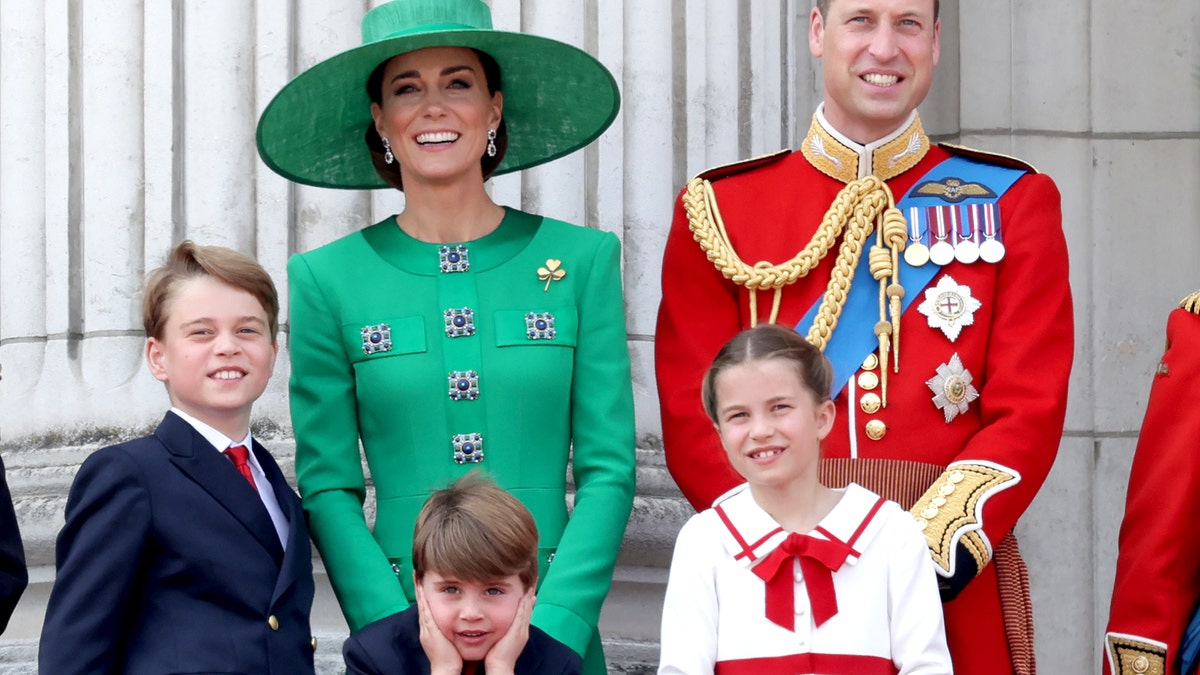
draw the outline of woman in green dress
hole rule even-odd
[[[312,534],[351,630],[405,609],[413,599],[411,548],[414,519],[430,492],[475,468],[484,470],[531,508],[540,531],[540,585],[532,622],[585,657],[585,673],[605,672],[597,624],[632,504],[635,465],[632,397],[616,236],[499,206],[483,186],[488,176],[529,167],[570,153],[598,137],[616,115],[620,99],[612,75],[588,53],[552,39],[491,30],[490,10],[481,0],[396,0],[370,11],[363,20],[364,44],[318,64],[298,76],[269,103],[258,125],[258,150],[271,169],[299,183],[338,188],[394,187],[405,191],[403,212],[289,261],[291,394],[298,480]],[[360,459],[360,442],[375,487],[377,510],[373,531],[364,518],[365,478]],[[565,505],[568,458],[576,491],[572,511]]]

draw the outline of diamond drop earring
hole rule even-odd
[[[394,156],[391,149],[389,140],[385,137],[381,136],[382,144],[385,150],[384,155],[384,161],[389,165],[394,162]]]

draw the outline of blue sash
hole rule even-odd
[[[983,163],[957,156],[952,156],[934,167],[914,184],[897,205],[907,219],[910,208],[917,207],[919,219],[925,221],[927,207],[954,205],[960,208],[973,204],[995,203],[1026,171]],[[825,349],[825,354],[833,365],[834,376],[831,387],[831,396],[836,397],[867,356],[879,347],[874,327],[879,320],[878,281],[871,276],[867,253],[869,247],[865,247],[856,270],[838,323]],[[906,291],[902,301],[902,314],[941,269],[931,261],[920,267],[910,266],[901,256],[899,278]],[[950,198],[939,195],[914,194],[921,186],[954,178],[985,186],[990,195]],[[819,309],[820,297],[795,327],[800,334],[807,335]],[[924,222],[924,232],[929,233],[928,223]]]
[[[1194,673],[1200,656],[1200,606],[1198,606],[1187,625],[1180,644],[1180,654],[1179,658],[1181,666],[1180,673]]]

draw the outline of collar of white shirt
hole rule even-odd
[[[231,445],[244,445],[248,451],[248,460],[256,477],[266,475],[252,450],[253,446],[252,434],[248,431],[245,437],[237,442],[229,438],[209,425],[176,407],[172,407],[171,411],[189,424],[215,448],[218,452],[223,454]]]

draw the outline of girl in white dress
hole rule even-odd
[[[832,427],[836,410],[829,396],[832,367],[820,351],[792,329],[774,325],[763,325],[738,333],[718,354],[703,383],[703,403],[733,467],[747,482],[718,498],[712,507],[692,517],[679,533],[670,570],[662,621],[660,675],[757,674],[941,675],[952,672],[935,572],[924,538],[912,517],[903,508],[854,483],[836,491],[819,482],[820,444]]]

